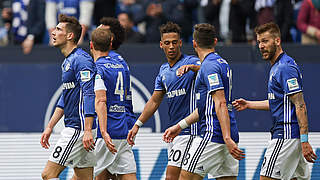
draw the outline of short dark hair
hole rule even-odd
[[[268,22],[270,23],[263,24],[259,26],[257,26],[254,30],[257,35],[267,32],[269,32],[272,36],[276,37],[280,37],[281,39],[281,34],[279,26],[276,23],[272,22]]]
[[[125,39],[125,30],[118,20],[118,19],[111,17],[104,17],[100,19],[100,24],[111,27],[110,28],[110,31],[114,34],[114,38],[112,42],[112,49],[116,50],[117,49],[118,49]]]
[[[93,30],[91,34],[91,40],[95,50],[96,50],[100,51],[105,52],[109,50],[110,50],[110,45],[112,40],[113,34],[109,29],[104,29],[98,28],[94,30]]]
[[[207,23],[203,23],[201,24],[196,24],[194,27],[193,40],[197,43],[200,48],[210,49],[214,47],[215,45],[215,39],[217,38],[217,34],[215,29],[213,25]]]
[[[161,37],[162,37],[164,33],[177,33],[179,36],[180,38],[181,30],[181,29],[179,25],[170,21],[165,24],[162,24],[159,28],[160,33]]]
[[[67,32],[72,32],[74,35],[73,41],[76,45],[77,44],[81,36],[82,30],[82,28],[78,20],[74,17],[65,15],[66,14],[59,14],[58,18],[58,22],[61,23],[66,23],[66,28]]]

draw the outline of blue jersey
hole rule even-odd
[[[179,78],[177,75],[177,71],[181,66],[191,64],[195,64],[200,65],[200,61],[197,57],[193,56],[182,55],[180,59],[176,63],[173,67],[170,67],[169,63],[165,63],[160,67],[160,71],[156,78],[155,83],[155,91],[165,91],[167,96],[167,100],[169,109],[169,126],[174,125],[186,117],[194,111],[196,106],[195,102],[194,83],[196,75],[194,72],[190,71]],[[193,135],[197,135],[197,123],[191,125],[191,128],[189,127],[183,130],[179,135],[187,135],[191,134]]]
[[[79,19],[80,13],[80,2],[83,1],[96,1],[94,0],[45,0],[48,2],[53,2],[57,4],[57,14],[65,14],[69,16],[73,16]]]
[[[216,53],[211,53],[207,55],[202,63],[196,79],[196,88],[197,106],[199,115],[199,119],[201,128],[201,137],[209,141],[220,143],[224,143],[223,136],[220,124],[215,111],[215,105],[211,94],[209,93],[219,90],[223,89],[225,94],[225,98],[227,103],[228,112],[230,119],[230,128],[231,138],[237,143],[239,140],[238,130],[234,114],[232,107],[232,95],[231,91],[232,87],[232,72],[227,62],[223,59]]]
[[[102,78],[103,84],[99,86],[103,86],[102,90],[106,90],[107,102],[107,131],[112,139],[126,139],[128,132],[128,123],[126,120],[125,94],[125,90],[128,89],[127,85],[129,84],[126,75],[126,69],[120,62],[114,59],[108,56],[104,57],[100,57],[96,62],[97,70],[95,90],[101,90],[97,88],[97,80]],[[99,129],[97,135],[100,139],[101,133]]]
[[[94,64],[93,60],[90,55],[80,48],[76,48],[66,57],[62,65],[62,74],[63,92],[58,102],[57,106],[64,109],[64,116],[65,114],[64,122],[66,127],[71,127],[77,129],[84,130],[85,117],[95,116],[94,99],[95,99],[94,90],[94,77],[96,72],[96,68]],[[96,124],[94,121],[92,129],[96,128]]]
[[[270,71],[269,77],[268,88],[268,93],[269,107],[272,115],[273,125],[271,130],[272,138],[289,139],[295,138],[299,138],[300,134],[299,127],[296,115],[295,104],[291,103],[288,96],[302,91],[302,75],[297,65],[293,59],[283,52],[278,58],[276,62],[272,67]]]

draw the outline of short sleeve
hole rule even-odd
[[[95,77],[94,91],[103,90],[107,91],[105,90],[107,90],[105,85],[104,82],[104,81],[101,74],[99,74],[99,71],[98,71]]]
[[[200,59],[199,58],[195,56],[191,56],[188,61],[188,64],[201,65]]]
[[[63,93],[62,93],[57,103],[56,107],[60,107],[60,108],[64,109],[64,98]]]
[[[203,80],[207,87],[209,93],[210,92],[215,91],[220,89],[224,89],[224,88],[221,76],[221,70],[218,64],[216,63],[207,63],[203,65],[202,75]]]
[[[162,78],[160,72],[159,73],[156,78],[155,81],[155,86],[154,90],[165,90],[164,86],[163,88]]]
[[[279,80],[282,87],[284,91],[287,95],[296,93],[302,91],[302,79],[301,74],[297,68],[297,67],[290,65],[285,65],[280,67],[280,76]]]

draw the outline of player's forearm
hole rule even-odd
[[[220,125],[224,140],[226,141],[226,140],[231,138],[230,127],[230,120],[227,107],[226,104],[226,102],[218,102],[216,103],[215,104],[215,109],[217,117],[219,121]]]
[[[247,101],[248,105],[248,109],[263,110],[269,110],[269,102],[268,100],[265,100],[261,101]]]
[[[308,134],[308,123],[307,112],[306,105],[304,104],[300,104],[302,105],[296,106],[296,113],[300,129],[300,134]]]
[[[85,122],[84,131],[91,131],[92,130],[93,120],[94,122],[94,117],[92,116],[88,116],[90,117],[85,117]]]
[[[147,121],[156,111],[159,107],[161,102],[157,102],[152,100],[151,98],[146,104],[142,113],[139,117],[138,119],[143,123],[147,122]]]
[[[196,73],[199,71],[200,67],[200,65],[190,65],[189,67],[191,71],[195,72]]]
[[[58,122],[62,117],[64,114],[64,110],[62,108],[58,107],[57,106],[47,126],[47,128],[49,128],[53,129]]]
[[[96,102],[96,106],[95,104],[97,114],[98,116],[99,126],[101,134],[105,134],[103,133],[107,132],[107,110],[106,110],[107,108],[105,102]]]
[[[199,119],[198,109],[197,109],[193,111],[190,115],[185,118],[186,121],[188,125],[190,125],[198,121]]]

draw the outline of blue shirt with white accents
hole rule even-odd
[[[210,93],[218,90],[223,89],[225,94],[225,98],[227,103],[228,112],[230,119],[230,129],[231,137],[236,143],[240,141],[239,140],[238,130],[234,114],[232,107],[232,72],[226,60],[222,59],[217,53],[211,53],[207,55],[202,63],[196,79],[196,88],[197,106],[199,115],[199,119],[201,128],[201,137],[209,141],[220,143],[224,143],[223,136],[220,124],[215,111],[215,105],[211,94]]]
[[[125,93],[125,89],[128,89],[127,85],[129,84],[126,74],[126,68],[118,61],[108,56],[104,56],[106,57],[101,57],[97,59],[96,63],[97,69],[97,74],[95,80],[96,80],[95,85],[95,90],[106,90],[107,102],[107,131],[112,139],[126,139],[128,132],[128,123],[126,119],[126,110]],[[98,131],[97,138],[101,137],[101,133],[102,132]],[[99,79],[101,80],[102,84],[99,84],[98,83]],[[103,88],[96,89],[99,85],[99,87],[103,86]]]
[[[186,117],[194,111],[196,106],[194,90],[194,83],[196,75],[194,72],[190,71],[179,78],[177,75],[177,70],[182,66],[191,64],[200,65],[200,61],[197,57],[193,56],[182,55],[180,59],[175,63],[173,67],[170,67],[169,63],[164,63],[160,68],[159,74],[157,76],[155,82],[155,91],[165,91],[167,96],[167,100],[169,109],[169,126],[174,125]],[[198,127],[196,122],[189,127],[183,130],[179,135],[197,135],[197,131]]]
[[[129,83],[127,86],[129,89],[126,90],[126,97],[125,101],[126,105],[126,117],[129,127],[129,129],[131,129],[135,123],[136,119],[136,117],[133,111],[132,98],[131,81],[129,67],[128,65],[121,55],[112,50],[110,50],[108,56],[117,60],[124,66],[125,70],[126,78],[130,80],[126,82]]]
[[[296,115],[295,104],[291,103],[288,96],[302,91],[302,75],[300,70],[298,66],[293,59],[283,52],[278,58],[276,62],[272,67],[269,74],[268,90],[268,94],[269,106],[272,116],[273,124],[271,131],[272,135],[272,139],[277,138],[281,139],[285,139],[300,138],[300,134],[299,127]]]
[[[62,75],[63,91],[61,96],[57,104],[58,107],[64,109],[64,113],[65,117],[64,119],[65,127],[69,127],[81,130],[84,130],[85,117],[95,116],[94,99],[95,101],[94,88],[94,77],[96,72],[96,68],[94,64],[93,60],[90,55],[83,50],[79,48],[75,48],[65,59],[62,65]],[[92,129],[96,128],[96,124],[94,121]]]

